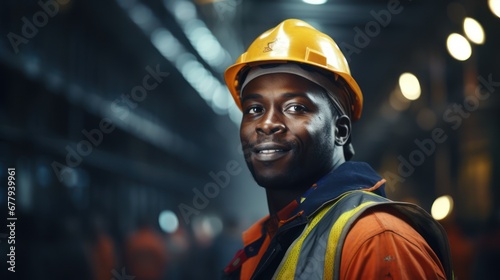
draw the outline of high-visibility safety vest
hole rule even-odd
[[[392,207],[407,217],[412,227],[423,237],[439,258],[446,274],[447,279],[453,279],[449,246],[444,229],[425,211],[416,205],[402,202],[395,202],[366,191],[352,191],[344,194],[341,198],[323,206],[307,217],[309,221],[301,233],[288,248],[277,269],[272,279],[282,280],[297,279],[339,279],[341,253],[345,238],[352,224],[365,210],[377,206]]]

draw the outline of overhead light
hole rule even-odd
[[[480,23],[475,20],[475,19],[467,17],[464,21],[463,24],[464,31],[468,39],[472,42],[476,44],[483,44],[485,40],[485,36],[484,31]]]
[[[169,30],[161,26],[160,22],[151,9],[144,5],[135,3],[137,1],[123,0],[118,0],[119,5],[126,11],[132,20],[145,34],[149,36],[152,43],[162,55],[176,67],[186,80],[213,109],[217,114],[228,115],[235,124],[239,125],[241,118],[241,113],[235,103],[229,102],[230,94],[226,87],[213,75],[209,69],[199,62],[195,55],[188,50]],[[191,44],[202,58],[215,70],[220,70],[231,60],[230,56],[207,27],[205,23],[198,18],[195,5],[188,0],[179,0],[175,1],[163,0],[165,7],[173,14],[188,38]],[[146,126],[136,126],[144,131]],[[228,100],[223,99],[225,94]],[[140,117],[136,116],[137,123]]]
[[[453,200],[451,196],[447,195],[440,197],[436,199],[432,205],[431,210],[431,214],[433,218],[437,220],[441,220],[445,218],[452,212],[453,208]]]
[[[469,43],[466,38],[461,35],[456,33],[453,33],[448,36],[447,43],[447,49],[451,56],[460,61],[464,61],[470,58],[472,52],[471,47]]]
[[[153,44],[163,56],[170,60],[174,60],[177,57],[183,52],[183,48],[181,44],[169,31],[164,28],[159,28],[152,32],[151,36],[151,40]]]
[[[488,3],[489,7],[493,14],[497,16],[498,17],[500,17],[500,0],[489,0]]]
[[[410,73],[407,72],[402,74],[401,75],[399,79],[399,84],[401,91],[402,94],[406,99],[411,100],[415,100],[419,98],[421,93],[421,88],[417,77],[414,75]]]
[[[187,1],[175,1],[173,5],[173,12],[176,18],[183,22],[193,19],[197,17],[196,9],[195,5],[191,2]]]
[[[301,0],[305,3],[313,5],[319,5],[323,4],[327,2],[327,0]]]

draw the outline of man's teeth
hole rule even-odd
[[[263,150],[259,151],[259,153],[266,154],[278,152],[282,152],[284,150],[276,149],[272,149],[270,150]]]

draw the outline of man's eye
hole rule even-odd
[[[246,111],[247,114],[257,114],[262,112],[264,110],[261,107],[257,106],[253,106],[249,108]]]
[[[286,110],[286,111],[297,112],[303,112],[307,111],[307,108],[305,106],[299,105],[293,105],[289,106]]]

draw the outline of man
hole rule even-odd
[[[368,164],[348,161],[355,153],[350,142],[351,122],[360,119],[362,107],[362,93],[350,72],[345,58],[333,40],[303,21],[290,19],[260,35],[225,73],[226,83],[236,103],[243,112],[240,135],[246,162],[256,182],[265,188],[270,215],[257,222],[243,234],[244,249],[240,250],[224,271],[225,279],[452,279],[448,242],[444,230],[423,210],[416,205],[392,202],[384,197],[384,181]]]

